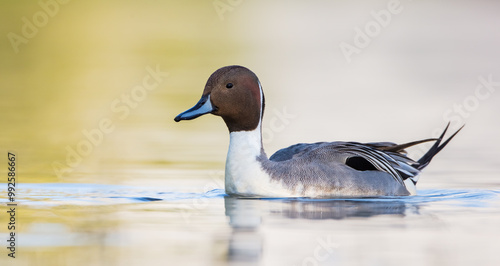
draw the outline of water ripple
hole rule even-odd
[[[200,193],[173,191],[165,191],[160,188],[154,187],[140,187],[117,185],[85,184],[59,183],[43,184],[22,184],[19,189],[18,194],[18,201],[25,205],[53,206],[54,205],[92,205],[111,204],[132,203],[162,201],[170,201],[187,200],[203,198],[222,198],[226,196],[224,189],[215,189],[205,192]],[[338,201],[382,203],[398,202],[406,204],[419,205],[435,202],[444,202],[448,204],[457,204],[461,206],[476,207],[484,207],[491,203],[500,201],[500,191],[496,190],[485,190],[473,189],[469,190],[439,189],[429,189],[427,190],[420,190],[418,195],[406,197],[351,198],[337,199],[280,198],[266,199],[261,200],[280,201],[320,202],[325,201]],[[5,202],[8,200],[2,197],[1,201]]]

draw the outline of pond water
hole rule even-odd
[[[17,212],[19,218],[18,251],[15,265],[284,265],[461,265],[494,265],[499,261],[498,239],[491,237],[500,235],[500,190],[474,189],[427,189],[419,191],[419,196],[339,199],[241,199],[228,197],[221,188],[198,192],[187,191],[183,183],[176,187],[54,183],[20,185]],[[9,261],[3,256],[2,265]],[[199,182],[198,189],[207,183]]]
[[[500,1],[283,1],[155,1],[46,1],[3,1],[0,8],[0,127],[0,261],[0,265],[379,265],[500,265],[500,63]],[[246,65],[259,76],[266,98],[263,141],[269,156],[276,150],[300,142],[333,141],[341,140],[365,142],[388,141],[402,143],[435,136],[451,120],[450,132],[467,125],[429,165],[419,179],[417,196],[343,199],[243,199],[227,197],[224,192],[223,172],[228,143],[227,130],[219,117],[205,116],[190,122],[174,123],[173,117],[197,103],[209,75],[219,67],[234,64]],[[7,188],[7,152],[17,154],[16,259],[8,257],[9,222]],[[428,146],[409,150],[410,157],[418,158]],[[357,44],[355,51],[347,57],[340,47]],[[222,14],[214,4],[228,3],[233,5]],[[27,39],[12,45],[11,32]],[[359,37],[368,29],[371,37]],[[149,89],[141,89],[146,79]]]

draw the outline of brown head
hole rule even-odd
[[[215,71],[209,78],[206,84],[200,101],[192,108],[178,115],[174,120],[178,122],[182,120],[190,120],[205,114],[210,113],[222,117],[226,124],[230,132],[241,131],[249,131],[255,129],[259,124],[264,108],[264,96],[258,78],[253,72],[246,68],[241,66],[226,66]]]

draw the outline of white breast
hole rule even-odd
[[[262,146],[260,128],[260,124],[254,131],[247,131],[231,132],[229,148],[226,161],[225,174],[225,185],[226,193],[231,194],[236,194],[246,196],[284,197],[299,196],[291,191],[286,189],[278,182],[272,180],[269,174],[265,172],[257,158],[261,153]]]

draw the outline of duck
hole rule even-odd
[[[230,196],[260,198],[341,198],[360,197],[405,196],[416,195],[416,186],[420,173],[463,127],[461,127],[445,140],[443,138],[449,127],[449,122],[439,138],[431,138],[400,144],[389,142],[377,142],[367,143],[336,141],[332,142],[300,143],[279,150],[268,158],[263,147],[262,136],[262,123],[265,106],[265,99],[262,86],[256,74],[246,67],[235,65],[219,68],[208,78],[200,100],[191,108],[176,116],[173,121],[191,120],[206,114],[211,114],[222,117],[229,131],[229,146],[225,166],[225,192]],[[417,160],[409,158],[405,149],[409,147],[431,141],[435,142],[424,155]]]

